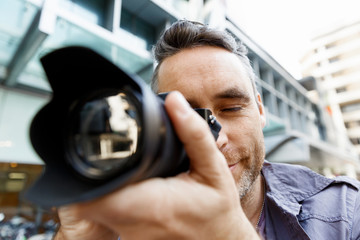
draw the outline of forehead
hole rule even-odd
[[[244,92],[248,92],[250,96],[253,91],[251,83],[248,75],[239,57],[232,53],[224,49],[216,47],[203,46],[184,50],[164,60],[159,69],[158,77],[159,85],[159,92],[165,92],[177,90],[181,92],[189,101],[197,98],[209,98],[229,89],[238,89]]]

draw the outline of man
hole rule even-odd
[[[144,181],[124,188],[97,200],[61,208],[59,212],[61,226],[55,239],[117,239],[118,235],[122,239],[322,239],[360,239],[360,195],[358,182],[343,178],[327,179],[302,167],[277,164],[264,163],[264,146],[262,130],[265,124],[265,113],[261,98],[255,87],[253,73],[243,45],[238,45],[231,36],[224,32],[211,29],[201,24],[183,20],[175,23],[164,33],[154,49],[155,57],[158,63],[151,86],[155,92],[170,92],[164,104],[179,138],[183,142],[191,163],[190,171],[177,176],[164,179],[157,178]],[[206,123],[190,108],[209,108],[222,126],[219,137],[215,143]]]

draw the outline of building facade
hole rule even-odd
[[[330,176],[340,174],[355,177],[359,170],[358,162],[350,146],[345,143],[341,145],[331,141],[331,129],[327,127],[327,117],[321,105],[310,98],[307,89],[281,66],[267,53],[239,28],[226,13],[226,1],[210,0],[205,1],[201,0],[108,0],[104,1],[88,0],[2,0],[0,4],[0,192],[0,208],[7,218],[17,215],[27,216],[37,222],[39,227],[46,217],[51,218],[53,213],[38,208],[22,198],[23,192],[42,171],[43,163],[34,151],[29,140],[29,126],[34,115],[49,101],[52,93],[39,59],[47,53],[57,48],[76,45],[90,47],[101,54],[126,71],[140,76],[145,82],[149,83],[154,67],[150,49],[162,31],[174,21],[185,18],[202,22],[228,31],[249,48],[249,55],[255,71],[257,88],[263,99],[267,115],[268,122],[264,130],[267,159],[271,161],[303,164],[325,175]]]
[[[345,133],[348,139],[339,140],[341,145],[349,139],[354,146],[355,146],[360,157],[360,20],[359,20],[345,22],[324,30],[311,40],[311,44],[308,51],[301,60],[303,75],[314,76],[321,90],[321,94],[325,97],[325,103],[333,118],[336,129],[339,133]]]

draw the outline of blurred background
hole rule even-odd
[[[328,177],[344,175],[360,180],[360,18],[356,12],[360,5],[357,1],[346,0],[342,1],[227,0],[19,0],[0,0],[0,239],[14,239],[22,234],[25,238],[42,232],[50,238],[58,222],[54,209],[43,209],[28,202],[23,197],[24,190],[42,173],[43,163],[33,150],[29,141],[28,130],[33,116],[51,97],[51,91],[39,61],[40,57],[57,48],[73,45],[87,46],[97,51],[125,70],[140,76],[148,84],[154,68],[151,49],[163,30],[178,19],[196,20],[230,32],[238,41],[242,41],[249,49],[249,56],[256,74],[257,89],[261,93],[268,118],[267,124],[264,130],[267,160],[305,165],[317,172]]]

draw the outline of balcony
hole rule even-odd
[[[336,102],[341,105],[346,104],[352,103],[356,102],[360,100],[360,89],[353,89],[355,90],[348,91],[341,93],[338,94],[337,93],[335,102]]]

